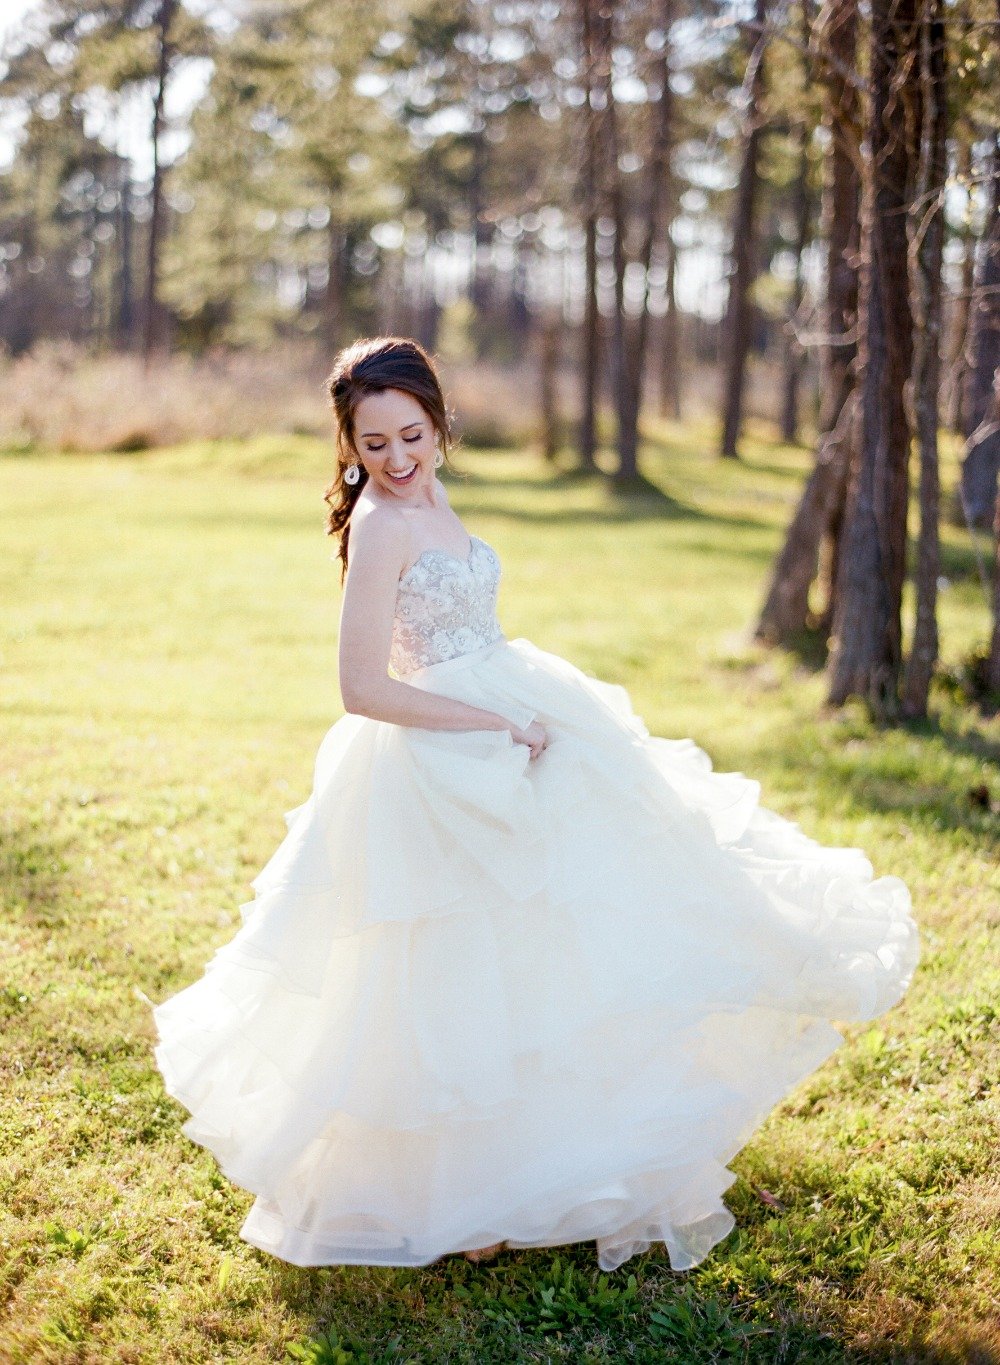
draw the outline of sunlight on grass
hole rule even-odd
[[[712,427],[663,424],[648,431],[647,489],[628,496],[512,452],[459,452],[449,494],[461,517],[502,555],[500,614],[504,629],[626,688],[653,734],[693,736],[720,768],[758,777],[764,801],[825,843],[863,847],[876,868],[909,882],[925,954],[909,996],[876,1025],[851,1028],[846,1045],[789,1097],[732,1163],[740,1178],[726,1194],[738,1229],[695,1271],[674,1275],[662,1248],[601,1277],[591,1245],[504,1254],[481,1268],[454,1257],[420,1270],[286,1267],[240,1241],[237,1230],[252,1199],[178,1132],[186,1111],[165,1096],[153,1060],[148,1004],[180,989],[235,931],[250,882],[285,832],[281,814],[308,796],[317,744],[341,711],[335,671],[340,574],[322,527],[329,444],[301,436],[184,445],[140,455],[7,457],[1,461],[4,556],[2,835],[3,1070],[0,1360],[8,1361],[542,1361],[793,1361],[989,1359],[1000,1347],[994,1294],[1000,1273],[1000,1193],[995,1166],[997,1118],[1000,730],[936,691],[932,721],[880,732],[855,705],[824,715],[824,677],[801,660],[754,647],[747,635],[809,454],[751,439],[742,465],[715,461]],[[941,652],[952,662],[986,635],[987,616],[967,535],[946,525]],[[984,784],[995,809],[969,799]]]

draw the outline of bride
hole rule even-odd
[[[496,548],[464,529],[437,474],[451,445],[444,395],[432,360],[414,340],[379,336],[341,351],[328,381],[337,427],[338,472],[326,494],[344,580],[338,663],[345,714],[323,736],[308,800],[286,813],[287,834],[254,881],[238,933],[217,951],[199,979],[153,1009],[165,1088],[191,1112],[182,1131],[212,1152],[231,1181],[257,1194],[239,1233],[262,1250],[296,1264],[426,1265],[443,1256],[595,1240],[599,1267],[609,1271],[661,1241],[676,1271],[699,1264],[736,1224],[721,1195],[737,1177],[726,1167],[777,1103],[845,1041],[835,1023],[875,1019],[906,993],[920,955],[908,886],[896,875],[877,876],[861,849],[824,847],[760,802],[760,783],[739,773],[719,773],[692,739],[651,736],[624,690],[521,638],[507,639],[495,611],[502,568]]]

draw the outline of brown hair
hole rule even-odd
[[[326,534],[339,536],[339,557],[341,561],[341,582],[346,574],[348,561],[349,520],[356,500],[369,479],[355,446],[355,411],[360,398],[393,388],[409,394],[422,405],[440,438],[442,452],[447,462],[451,437],[449,416],[439,378],[433,361],[421,345],[413,339],[395,336],[359,339],[338,353],[325,383],[337,422],[336,442],[338,465],[336,476],[324,493],[324,500],[330,505],[326,525]],[[355,459],[359,460],[359,480],[352,485],[344,482],[344,471]]]

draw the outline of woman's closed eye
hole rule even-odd
[[[376,447],[368,444],[367,449],[370,453],[377,453],[386,448],[384,445]],[[413,443],[421,439],[421,434],[416,435],[415,437],[403,438],[405,443]]]

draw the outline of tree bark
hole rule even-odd
[[[132,350],[135,339],[135,309],[132,254],[133,250],[133,221],[131,201],[131,175],[130,162],[123,156],[118,162],[119,190],[118,220],[119,226],[119,261],[117,277],[116,338],[119,347],[124,350]]]
[[[579,461],[582,468],[589,471],[596,468],[599,337],[599,319],[597,286],[598,150],[598,116],[593,106],[594,74],[595,58],[592,7],[594,0],[578,0],[579,22],[585,97],[584,108],[584,144],[582,178],[585,243],[585,270],[584,315],[581,342],[581,409],[579,427]]]
[[[659,409],[660,417],[670,417],[677,421],[681,420],[681,397],[682,389],[680,317],[677,302],[676,287],[677,249],[669,230],[664,234],[667,255],[666,308],[662,323],[661,336]]]
[[[483,219],[487,150],[485,136],[481,130],[471,136],[471,167],[468,191],[468,210],[470,222],[472,255],[469,282],[469,297],[473,310],[473,343],[477,357],[481,358],[486,352],[486,338],[489,330],[488,317],[493,302],[492,273],[486,260],[490,237],[490,228]]]
[[[620,439],[623,466],[628,463],[632,473],[636,473],[636,457],[638,446],[638,428],[646,366],[649,316],[649,295],[648,280],[654,246],[661,235],[663,214],[671,172],[670,158],[673,114],[673,98],[670,82],[670,39],[675,16],[676,0],[660,0],[658,22],[664,37],[662,49],[656,65],[661,93],[652,111],[652,126],[650,132],[650,152],[647,165],[647,196],[645,220],[638,260],[644,282],[643,296],[639,314],[635,321],[633,344],[628,356],[624,414],[627,426]]]
[[[632,480],[637,474],[637,441],[631,422],[629,335],[624,302],[626,212],[620,167],[616,101],[613,88],[613,51],[615,43],[615,6],[599,3],[593,17],[597,81],[601,99],[599,173],[602,202],[606,205],[613,224],[614,303],[610,340],[612,389],[616,414],[618,464],[614,477],[624,481]]]
[[[938,576],[940,569],[939,522],[940,489],[938,444],[942,305],[942,269],[945,228],[944,198],[948,172],[946,56],[942,0],[922,0],[920,31],[920,98],[921,112],[919,178],[916,200],[915,285],[916,319],[913,385],[920,464],[920,527],[915,578],[916,606],[914,634],[904,676],[902,710],[907,717],[926,717],[930,684],[939,650],[936,609]]]
[[[808,188],[808,131],[803,123],[800,130],[801,145],[799,162],[794,191],[794,210],[796,219],[795,272],[787,316],[784,343],[784,364],[781,418],[781,433],[783,441],[790,444],[797,442],[799,429],[799,393],[803,362],[803,352],[796,336],[796,321],[803,297],[803,258],[808,240],[811,210]]]
[[[975,439],[975,434],[989,416],[993,401],[994,376],[1000,364],[1000,137],[999,133],[994,136],[989,162],[989,190],[988,213],[980,248],[980,257],[973,294],[967,377],[964,398],[964,419],[969,440],[961,471],[960,493],[968,522],[977,526],[989,526],[997,490],[997,464],[992,455],[993,444]]]
[[[156,21],[158,40],[157,82],[154,100],[151,135],[153,159],[153,172],[151,194],[151,214],[149,224],[142,352],[144,368],[148,367],[157,337],[159,318],[158,283],[159,250],[162,227],[162,169],[159,154],[165,92],[170,70],[171,50],[170,31],[180,0],[162,0]]]
[[[824,121],[829,135],[825,166],[823,229],[827,244],[827,288],[824,345],[820,356],[822,400],[819,422],[822,431],[815,466],[808,480],[775,564],[754,637],[768,644],[786,644],[813,623],[829,628],[836,593],[839,534],[855,435],[854,412],[849,410],[856,353],[857,293],[859,114],[856,89],[845,76],[855,65],[857,41],[857,0],[828,0],[817,24],[816,38],[825,91]],[[819,566],[824,538],[829,538],[826,605],[814,623],[809,612],[809,594]]]
[[[947,424],[950,431],[965,433],[963,400],[966,381],[965,357],[968,341],[975,266],[975,240],[971,223],[973,202],[971,179],[972,175],[971,144],[969,136],[962,136],[958,141],[956,156],[958,180],[966,186],[965,208],[960,235],[962,246],[962,257],[959,292],[953,304],[948,360],[946,367],[947,399]]]
[[[748,32],[747,106],[744,118],[743,150],[734,212],[727,310],[724,327],[723,426],[720,453],[724,458],[739,458],[737,449],[742,418],[743,393],[751,327],[750,294],[754,279],[756,258],[755,231],[755,211],[758,187],[758,167],[762,134],[761,121],[765,82],[764,54],[767,0],[756,0],[754,21]]]
[[[850,491],[839,573],[841,582],[835,618],[828,701],[841,705],[850,694],[864,698],[874,717],[883,722],[898,718],[901,659],[901,601],[905,567],[910,429],[904,394],[912,362],[912,318],[909,299],[907,217],[912,186],[912,86],[916,64],[915,0],[871,0],[869,153],[864,197],[861,308],[862,443]]]
[[[804,116],[797,128],[798,162],[792,196],[792,205],[795,222],[794,260],[795,270],[784,335],[782,400],[780,425],[782,438],[788,444],[798,441],[799,417],[799,393],[804,356],[796,334],[796,323],[804,292],[803,271],[803,258],[808,241],[812,212],[811,197],[809,191],[809,147],[810,129],[808,119]],[[801,0],[800,13],[803,50],[807,54],[812,21],[812,0]],[[807,86],[811,75],[811,64],[806,56],[804,63],[804,79]]]
[[[557,377],[561,323],[558,313],[553,309],[545,313],[539,321],[537,337],[539,372],[539,403],[541,423],[541,441],[543,458],[550,464],[555,464],[559,443],[559,424],[557,390]]]
[[[986,685],[989,692],[1000,695],[1000,490],[995,501],[993,524],[994,548],[992,616],[992,629],[990,649],[987,661],[986,678]]]
[[[342,321],[344,272],[343,266],[344,236],[341,226],[335,220],[332,211],[327,230],[327,266],[328,270],[323,305],[323,333],[326,342],[328,354],[334,354],[339,347]]]

